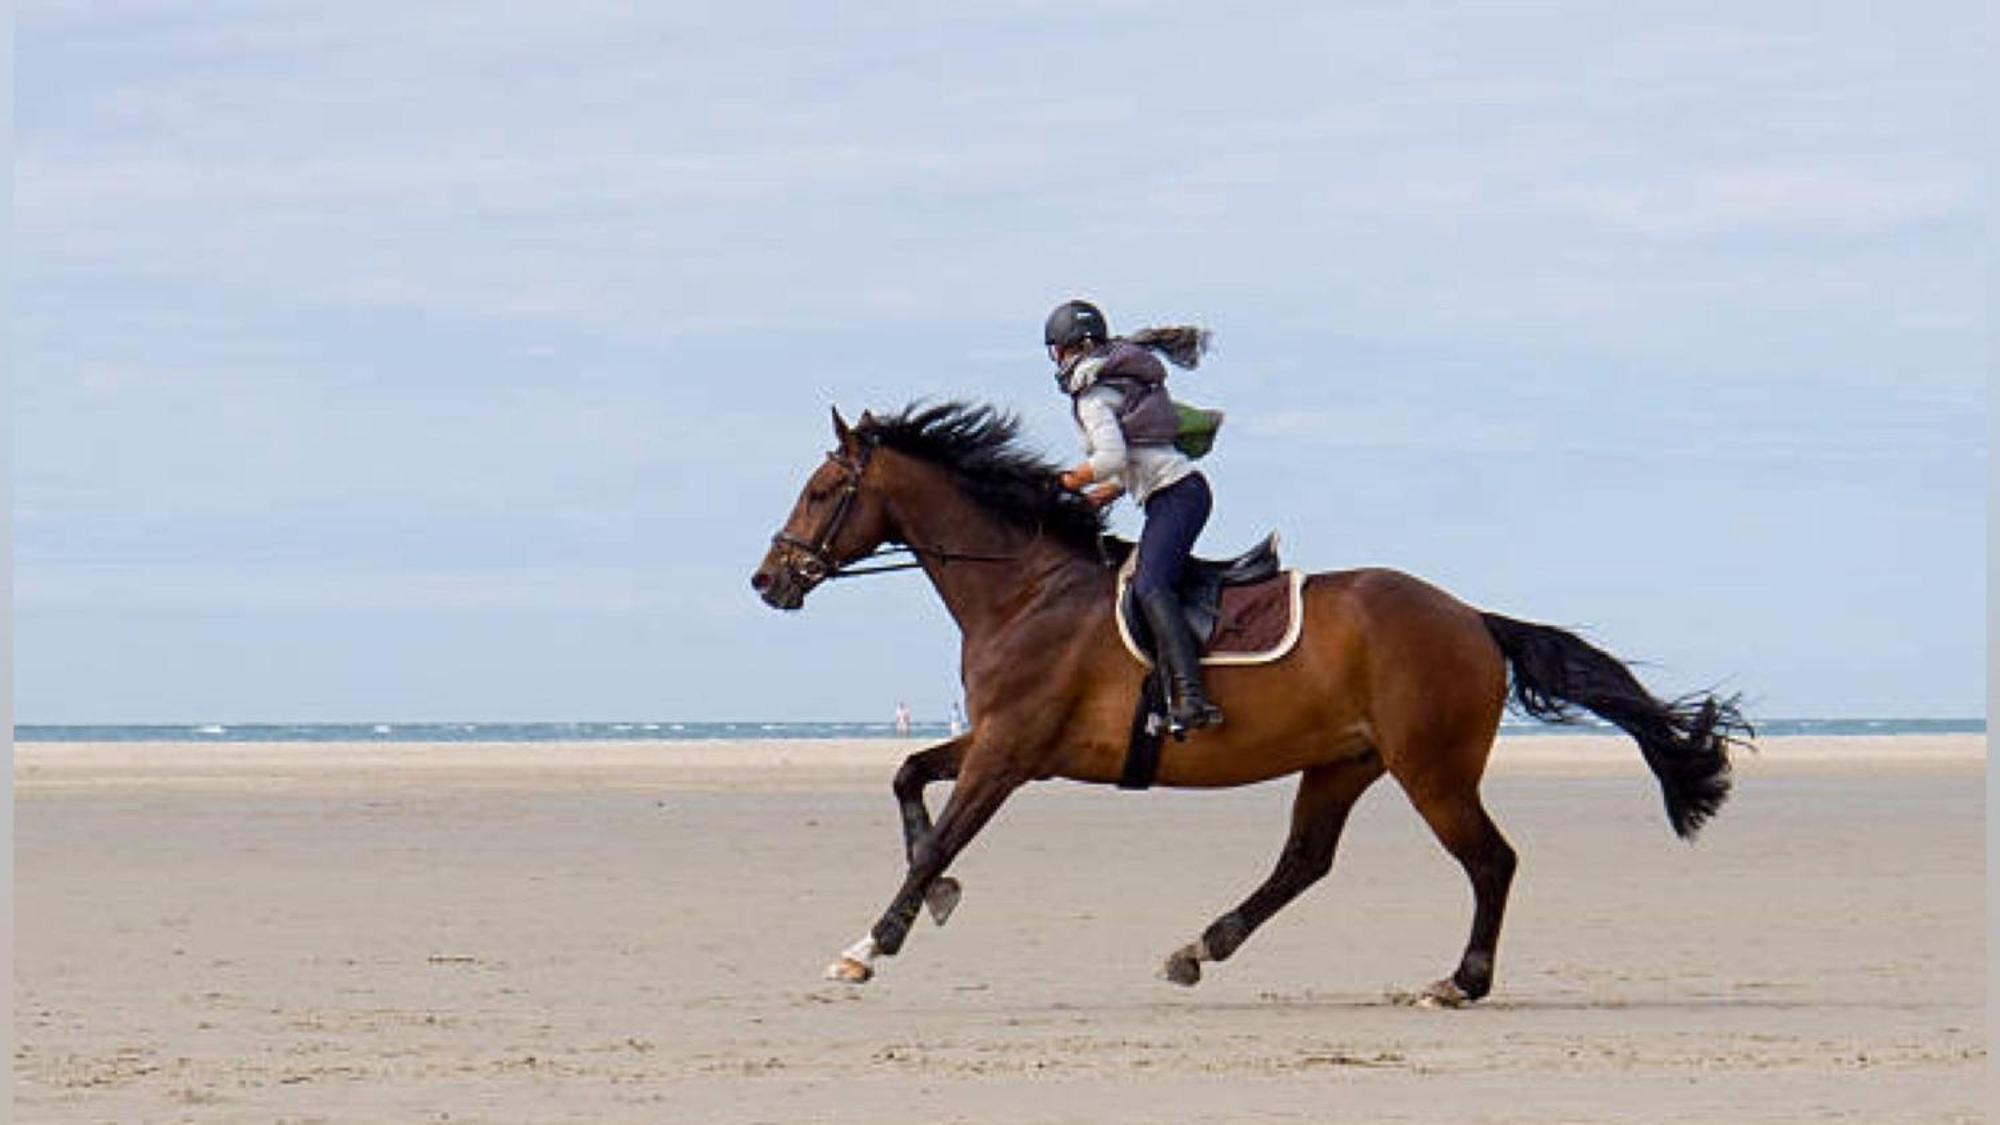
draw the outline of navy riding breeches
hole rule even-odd
[[[1194,472],[1173,484],[1149,495],[1144,506],[1145,521],[1138,545],[1138,564],[1132,584],[1134,591],[1141,596],[1156,590],[1176,591],[1186,561],[1211,512],[1212,493],[1203,473]]]

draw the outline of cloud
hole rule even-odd
[[[1843,240],[1898,234],[1914,228],[1963,227],[1976,223],[1979,207],[1974,185],[1964,177],[1962,168],[1876,170],[1851,168],[1755,165],[1702,170],[1685,181],[1661,184],[1591,185],[1549,188],[1545,194],[1553,204],[1596,218],[1610,227],[1659,239],[1709,238],[1732,234],[1812,237],[1822,251]]]
[[[399,568],[388,570],[195,565],[159,563],[27,568],[14,591],[21,612],[39,614],[67,611],[151,613],[363,612],[440,613],[522,611],[586,614],[661,613],[681,604],[679,596],[634,568],[476,568],[453,570]]]
[[[22,33],[41,47],[23,83],[15,215],[25,284],[143,285],[300,313],[356,308],[572,330],[660,350],[698,339],[872,322],[885,331],[1025,303],[1079,283],[1142,307],[1222,309],[1300,324],[1334,321],[1385,337],[1584,341],[1602,348],[1657,349],[1734,318],[1727,332],[1812,314],[1836,350],[1855,353],[1855,334],[1956,339],[1977,330],[1978,308],[1937,294],[1939,239],[1977,230],[1976,161],[1932,139],[1950,124],[1924,115],[1951,71],[1907,66],[1917,45],[1955,59],[1944,41],[1886,49],[1845,13],[1591,13],[1568,35],[1527,20],[1436,8],[1139,19],[1140,9],[979,8],[937,20],[898,5],[835,17],[807,6],[751,6],[727,29],[674,10],[590,4],[498,14],[474,5],[324,9],[298,5],[123,10],[110,70],[97,7],[32,7]],[[1112,33],[1134,59],[1185,59],[1106,72],[1090,36]],[[1406,49],[1450,31],[1441,48]]]
[[[1327,460],[1379,468],[1370,500],[1389,512],[1459,502],[1453,476],[1500,464],[1524,493],[1584,472],[1700,483],[1733,526],[1758,527],[1757,497],[1806,495],[1826,480],[1867,482],[1848,517],[1862,527],[1932,504],[1937,528],[1985,517],[1971,419],[1983,408],[1977,37],[1960,35],[1971,5],[1927,5],[1891,22],[1851,5],[1578,5],[1540,13],[1434,4],[1224,10],[1205,5],[740,5],[729,12],[584,0],[560,6],[219,1],[197,6],[31,3],[18,23],[15,464],[24,596],[37,605],[355,606],[393,616],[434,604],[503,611],[672,612],[633,569],[706,574],[687,556],[755,549],[823,446],[826,404],[891,406],[919,395],[990,397],[1023,408],[1051,441],[1070,437],[1033,339],[1047,305],[1082,290],[1121,320],[1199,318],[1223,330],[1224,352],[1179,386],[1232,417],[1215,473],[1245,475],[1224,518],[1263,522],[1316,499],[1270,483]],[[1501,517],[1457,510],[1441,516],[1474,528]],[[1939,577],[1938,604],[1977,592]],[[1722,570],[1670,579],[1724,586]]]

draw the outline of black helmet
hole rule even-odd
[[[1066,347],[1088,341],[1105,341],[1109,336],[1105,315],[1095,306],[1083,300],[1071,300],[1056,307],[1045,321],[1045,344],[1054,347]]]

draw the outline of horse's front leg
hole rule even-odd
[[[956,779],[966,750],[971,745],[972,735],[966,734],[910,755],[896,774],[892,788],[899,804],[907,859],[914,865],[919,845],[933,833],[933,824],[923,794],[925,787],[935,781]],[[943,925],[956,907],[963,892],[958,880],[950,876],[938,876],[925,892],[924,901],[937,925]]]
[[[872,961],[877,957],[897,954],[928,893],[958,853],[966,846],[1024,779],[1018,773],[967,769],[962,772],[934,828],[918,837],[910,848],[910,860],[906,878],[890,905],[868,934],[844,951],[826,972],[829,978],[859,984],[873,977]]]

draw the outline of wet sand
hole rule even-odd
[[[1466,883],[1390,783],[1371,791],[1351,822],[1334,872],[1190,991],[1156,979],[1159,961],[1262,880],[1284,834],[1290,782],[1224,792],[1131,794],[1052,781],[1019,793],[956,866],[966,898],[947,928],[921,927],[869,986],[822,982],[823,964],[871,923],[900,878],[900,840],[887,780],[914,742],[441,746],[27,745],[17,748],[16,1118],[23,1121],[1368,1121],[1373,1122],[1978,1121],[1987,1101],[1983,842],[1985,743],[1978,735],[1868,739],[1772,739],[1739,766],[1737,796],[1694,848],[1673,839],[1634,747],[1608,738],[1506,739],[1486,787],[1489,806],[1522,855],[1492,998],[1468,1011],[1413,1010],[1390,999],[1451,969],[1471,919]]]

